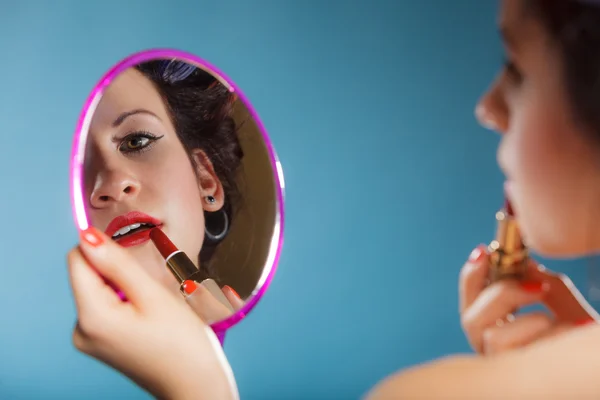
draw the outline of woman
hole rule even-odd
[[[500,14],[500,28],[505,44],[507,60],[503,70],[478,105],[476,113],[482,125],[503,135],[497,159],[507,178],[506,190],[519,219],[521,229],[531,249],[546,257],[562,258],[594,255],[600,250],[600,226],[597,221],[600,210],[600,51],[600,2],[567,0],[503,0]],[[527,283],[505,282],[484,288],[488,256],[482,248],[474,250],[461,275],[461,311],[463,324],[473,348],[489,357],[452,357],[391,377],[378,386],[371,394],[373,398],[584,399],[600,398],[600,386],[596,382],[600,358],[594,350],[600,347],[600,326],[593,324],[596,314],[568,283],[533,263],[530,267],[530,279]],[[553,313],[552,318],[540,312],[511,318],[511,309],[536,302],[544,302]]]
[[[497,158],[508,179],[507,190],[528,243],[534,251],[549,257],[570,257],[594,254],[600,250],[600,226],[595,221],[600,204],[600,86],[600,7],[573,0],[503,0],[501,8],[500,26],[506,41],[507,64],[477,108],[477,115],[481,122],[503,134]],[[600,347],[600,326],[594,324],[576,325],[574,319],[566,318],[567,323],[558,323],[553,332],[541,329],[520,342],[528,345],[515,351],[491,352],[490,356],[472,355],[453,356],[399,373],[383,381],[368,394],[369,399],[600,399],[600,385],[597,380],[600,358],[592,349]],[[473,330],[468,315],[479,315],[474,304],[485,306],[493,291],[482,291],[486,254],[475,250],[463,273],[463,318],[474,346],[487,354],[482,335],[485,329]],[[537,286],[529,282],[527,293],[514,289],[505,299],[519,298],[491,316],[492,320],[507,315],[515,306],[542,299],[553,290],[554,276],[532,265],[533,282],[542,282]],[[118,368],[126,371],[127,360],[107,344],[117,336],[110,333],[113,325],[108,325],[91,345],[106,349],[102,354]],[[561,310],[568,314],[573,309],[584,310],[590,317],[594,317],[587,306],[579,303],[577,293],[571,291],[561,299],[571,307]],[[217,384],[225,392],[235,393],[223,378],[205,390],[217,390]],[[223,377],[227,369],[221,359],[213,361]],[[135,372],[147,379],[159,373],[139,369]],[[120,271],[114,261],[102,260],[104,267]],[[79,316],[95,320],[93,313],[82,308]],[[503,327],[519,326],[520,322],[512,325],[509,317]],[[207,357],[217,357],[207,345]],[[81,260],[76,249],[71,260]],[[161,353],[154,353],[154,360],[161,360]],[[85,287],[75,279],[73,287]],[[82,261],[78,268],[89,271]],[[165,346],[157,337],[155,345]],[[132,326],[137,326],[137,319],[131,319]],[[107,251],[104,256],[118,258]],[[154,318],[158,330],[159,314]],[[88,293],[81,293],[83,303]],[[86,256],[89,249],[82,244]],[[72,268],[72,274],[76,276],[77,268]]]
[[[236,174],[243,154],[237,137],[237,126],[230,115],[235,96],[207,72],[181,61],[160,60],[143,63],[120,74],[106,90],[92,118],[86,151],[85,179],[90,222],[124,247],[146,267],[152,276],[174,292],[178,291],[179,284],[166,267],[164,259],[149,240],[148,231],[152,225],[158,225],[187,254],[196,256],[198,266],[210,277],[218,280],[218,272],[211,268],[211,258],[216,248],[227,232],[225,221],[231,222],[235,205],[240,201],[236,180]],[[198,310],[208,322],[224,319],[230,312],[215,301],[209,310]],[[231,304],[239,308],[243,303],[233,288],[224,285],[223,292]]]

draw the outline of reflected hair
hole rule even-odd
[[[233,117],[233,107],[237,97],[211,74],[191,64],[178,60],[154,60],[138,64],[136,68],[154,84],[168,108],[172,122],[193,166],[198,168],[192,155],[193,150],[198,149],[202,150],[211,162],[224,190],[224,204],[222,209],[231,223],[241,200],[241,196],[237,182],[237,172],[241,164],[243,153],[238,136],[238,127]],[[206,237],[198,257],[200,267],[206,274],[214,279],[218,279],[218,273],[210,262],[220,242],[209,241]],[[205,220],[209,220],[210,213],[205,212]]]

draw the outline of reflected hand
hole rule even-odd
[[[191,293],[186,296],[186,300],[195,313],[204,321],[209,324],[224,320],[232,315],[232,311],[222,303],[206,288],[202,285],[195,282],[187,281],[185,288],[186,292]],[[233,289],[228,286],[224,286],[221,290],[225,297],[232,307],[234,312],[238,311],[245,303]]]
[[[122,248],[101,232],[92,228],[81,234],[81,244],[68,253],[69,274],[77,310],[78,322],[73,335],[73,342],[77,349],[117,369],[156,397],[174,399],[228,399],[237,398],[237,391],[231,370],[214,333],[179,298],[150,277],[143,267]],[[117,295],[104,281],[100,274],[122,290],[129,301],[123,303]]]
[[[490,264],[489,255],[483,245],[473,251],[469,260],[461,270],[459,286],[461,323],[471,345],[477,353],[490,354],[525,346],[538,340],[558,334],[582,324],[593,322],[598,319],[598,315],[566,276],[549,271],[530,259],[526,280],[522,282],[507,279],[486,286]],[[550,312],[534,312],[513,316],[512,311],[536,303],[543,303]]]

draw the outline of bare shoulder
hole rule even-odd
[[[600,398],[600,324],[572,330],[557,337],[540,341],[528,347],[492,357],[484,357],[465,355],[451,356],[399,372],[380,382],[367,396],[367,400],[432,398],[441,399],[481,399],[520,398],[554,400],[552,399]]]

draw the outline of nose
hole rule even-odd
[[[95,181],[93,190],[90,197],[90,203],[93,208],[105,208],[115,203],[126,201],[136,197],[140,189],[140,184],[136,179],[125,173],[113,171],[104,171],[98,175]]]
[[[508,108],[502,89],[500,79],[496,79],[492,85],[480,99],[475,109],[475,115],[480,124],[484,127],[504,134],[508,129],[509,113]]]

